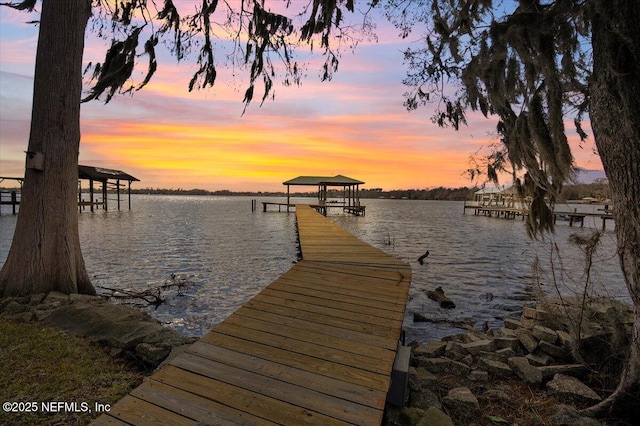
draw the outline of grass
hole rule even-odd
[[[15,322],[3,317],[0,321],[0,398],[4,408],[0,412],[0,424],[23,425],[61,425],[86,424],[99,415],[95,408],[95,403],[112,405],[143,380],[145,374],[134,366],[111,357],[103,347],[68,333],[52,329],[35,322]],[[28,408],[31,412],[6,412],[5,402],[15,403],[10,409],[23,411]],[[58,413],[44,412],[48,403],[53,401]],[[56,402],[69,403],[66,407]]]

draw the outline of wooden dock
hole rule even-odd
[[[614,220],[613,210],[606,205],[601,209],[597,209],[603,213],[585,212],[578,212],[576,208],[572,211],[552,211],[554,223],[559,219],[568,221],[570,227],[575,223],[579,223],[582,228],[584,225],[584,219],[587,217],[594,217],[602,220],[602,229],[606,230],[606,220]],[[493,216],[514,219],[517,217],[525,218],[528,214],[528,209],[521,207],[488,206],[473,204],[467,204],[465,201],[464,210],[465,214],[467,209],[472,209],[475,215]]]
[[[364,216],[366,212],[366,206],[360,205],[346,205],[342,203],[322,203],[320,204],[306,204],[301,206],[308,206],[320,213],[326,216],[329,209],[335,208],[342,209],[346,213],[358,216]],[[267,212],[269,207],[274,206],[278,208],[278,213],[283,211],[289,212],[297,206],[302,204],[291,204],[276,202],[262,202],[263,208],[263,212]],[[254,212],[256,207],[251,207]]]
[[[302,260],[181,354],[162,367],[95,421],[95,425],[204,424],[231,425],[381,425],[392,369],[400,336],[411,276],[409,265],[359,240],[308,206],[297,205],[296,212]]]

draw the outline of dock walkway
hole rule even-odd
[[[381,423],[394,360],[400,336],[411,276],[409,265],[361,241],[308,206],[295,206],[302,260],[182,353],[161,368],[94,422],[98,425],[201,424],[232,425],[376,425]]]

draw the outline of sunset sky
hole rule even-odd
[[[149,85],[133,96],[117,95],[109,104],[93,101],[82,105],[80,164],[123,170],[142,180],[133,187],[171,188],[244,191],[283,191],[282,182],[300,175],[346,175],[366,182],[364,188],[398,189],[465,186],[472,184],[464,174],[470,155],[489,144],[495,122],[473,114],[469,115],[469,125],[458,131],[439,128],[430,121],[434,106],[408,113],[402,104],[406,88],[402,85],[405,69],[402,52],[419,37],[402,40],[391,25],[378,18],[377,41],[362,41],[354,51],[343,50],[338,73],[328,82],[319,81],[321,60],[312,58],[307,64],[307,76],[300,86],[287,87],[275,82],[275,100],[259,105],[260,92],[243,116],[243,95],[247,85],[246,70],[239,70],[219,64],[216,86],[212,89],[188,93],[187,86],[196,66],[194,60],[177,63],[165,53],[160,56],[158,71]],[[37,34],[37,26],[23,23],[38,18],[0,6],[0,176],[23,177],[24,153],[27,149]],[[589,141],[584,147],[574,149],[577,165],[589,169],[602,169]],[[107,44],[88,31],[85,61],[102,60]],[[577,138],[571,124],[567,123],[568,134],[577,148]],[[304,56],[305,46],[300,46],[298,56]]]

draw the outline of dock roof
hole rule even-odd
[[[119,180],[136,181],[140,180],[124,172],[117,170],[103,168],[91,166],[79,165],[78,168],[79,179],[91,179],[96,181]]]
[[[322,176],[300,176],[296,178],[283,182],[283,185],[293,185],[308,186],[315,185],[338,186],[348,186],[364,184],[365,182],[351,178],[341,175],[337,175],[332,177]]]

